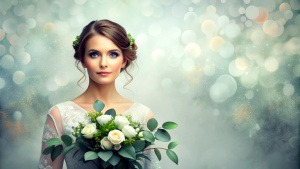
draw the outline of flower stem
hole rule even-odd
[[[149,148],[142,151],[144,151],[154,149],[160,149],[167,150],[169,149],[158,147],[154,147],[156,148]]]

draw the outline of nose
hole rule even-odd
[[[100,67],[103,68],[107,67],[107,57],[105,56],[101,56],[100,63]]]

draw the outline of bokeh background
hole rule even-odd
[[[129,76],[122,75],[117,81],[118,92],[129,99],[146,105],[154,112],[157,119],[161,122],[169,120],[178,122],[179,127],[171,132],[172,140],[182,143],[173,150],[179,155],[179,166],[173,164],[163,152],[162,169],[178,168],[183,169],[295,169],[299,167],[300,53],[300,0],[123,0],[0,0],[0,93],[1,157],[0,168],[36,168],[39,160],[43,127],[47,112],[53,105],[64,101],[73,100],[85,90],[88,80],[83,83],[82,88],[76,85],[82,74],[76,69],[73,54],[72,42],[86,24],[93,20],[109,19],[120,24],[135,37],[138,47],[138,58],[130,73],[135,77],[131,83],[123,88]]]

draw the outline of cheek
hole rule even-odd
[[[121,61],[117,61],[119,62],[115,62],[114,64],[110,64],[112,65],[110,66],[112,70],[116,70],[116,71],[120,69],[121,69],[122,62]]]

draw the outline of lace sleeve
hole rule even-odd
[[[58,138],[63,134],[62,131],[62,123],[60,113],[57,107],[52,107],[49,111],[47,116],[44,128],[42,140],[42,145],[40,158],[38,166],[39,169],[62,169],[63,165],[64,158],[62,154],[55,159],[55,161],[52,161],[50,155],[51,154],[45,155],[43,155],[42,152],[48,145],[45,145],[46,141],[50,139],[51,138]]]

